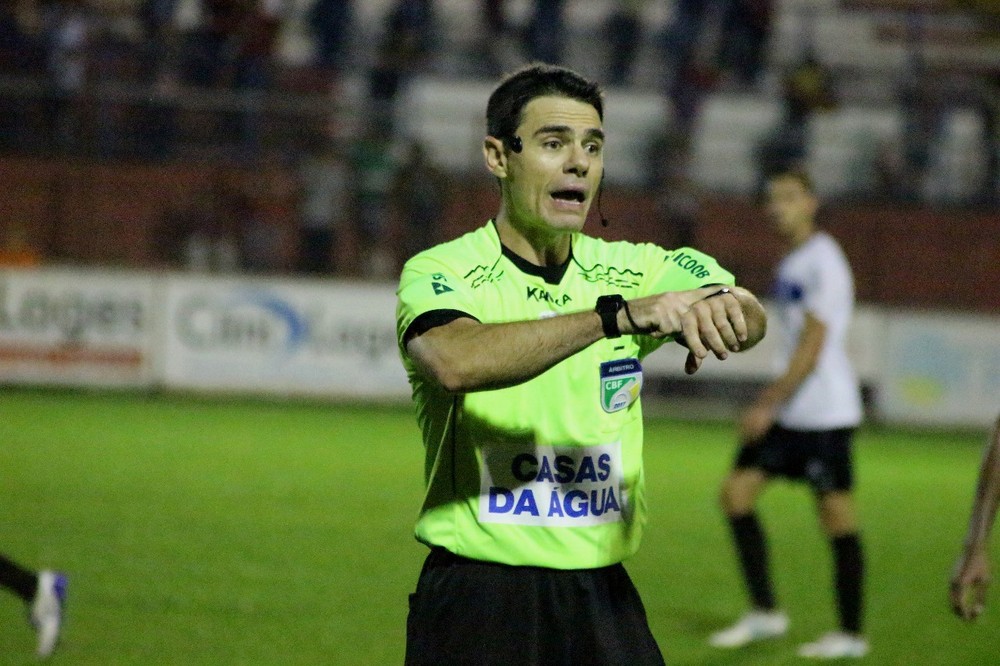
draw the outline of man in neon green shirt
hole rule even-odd
[[[598,86],[563,68],[535,64],[506,78],[489,98],[484,156],[488,168],[501,184],[501,205],[496,217],[477,230],[414,256],[404,266],[398,291],[397,334],[424,438],[426,493],[415,536],[432,548],[409,606],[407,664],[662,664],[637,593],[620,562],[635,552],[646,520],[642,466],[641,359],[667,341],[678,340],[690,349],[685,369],[693,374],[710,352],[719,358],[749,348],[763,337],[767,321],[759,302],[710,257],[689,248],[669,252],[650,244],[610,243],[580,233],[603,174],[603,99]]]

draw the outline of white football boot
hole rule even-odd
[[[39,572],[37,589],[30,607],[30,620],[36,631],[38,637],[36,653],[38,657],[44,658],[50,656],[54,650],[58,642],[63,622],[63,608],[66,596],[67,579],[65,574],[46,570]]]
[[[862,658],[869,652],[869,644],[865,639],[859,636],[841,632],[830,632],[822,636],[814,642],[801,645],[798,651],[799,656],[814,659],[823,659]]]
[[[789,622],[787,615],[780,611],[767,611],[755,610],[747,613],[733,625],[712,635],[708,641],[711,646],[719,648],[737,648],[742,647],[753,642],[781,637],[787,633]]]

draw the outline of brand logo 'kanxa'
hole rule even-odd
[[[531,300],[548,303],[561,306],[572,301],[571,296],[564,294],[562,295],[554,294],[545,289],[538,287],[526,287],[527,292],[526,297],[529,301]]]

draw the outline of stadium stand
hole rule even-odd
[[[954,261],[943,254],[966,246],[941,235],[977,233],[990,257],[999,255],[1000,222],[993,207],[999,182],[990,180],[989,126],[974,85],[982,73],[1000,71],[995,37],[979,14],[941,9],[948,3],[862,0],[783,0],[776,2],[764,76],[753,88],[734,86],[721,75],[703,103],[691,138],[691,173],[704,200],[695,239],[709,249],[722,248],[742,218],[760,216],[751,199],[759,168],[753,149],[781,117],[780,76],[810,51],[833,74],[838,103],[809,120],[807,162],[837,219],[848,249],[866,257],[872,247],[887,248],[907,240],[905,268],[873,260],[859,292],[866,298],[887,299],[879,288],[909,269],[908,284],[923,284],[946,301],[919,304],[999,309],[976,277],[950,297],[933,288],[949,282],[939,276]],[[40,139],[0,146],[7,210],[29,222],[49,260],[133,266],[155,263],[155,232],[167,202],[187,197],[198,184],[224,176],[244,189],[258,187],[265,174],[287,179],[300,146],[302,125],[327,122],[336,137],[350,138],[365,117],[367,78],[392,0],[357,3],[347,62],[334,82],[312,66],[305,20],[310,0],[288,2],[276,49],[276,87],[260,95],[219,89],[145,87],[116,73],[124,70],[106,62],[107,79],[92,81],[83,98],[84,149],[73,155],[57,155],[31,114],[26,129]],[[462,0],[436,0],[430,56],[400,90],[396,128],[400,138],[423,138],[436,162],[456,176],[457,188],[442,227],[451,233],[492,212],[480,202],[493,200],[493,186],[480,166],[481,111],[493,79],[479,56],[482,37],[479,13]],[[626,220],[602,233],[660,238],[663,232],[648,181],[659,140],[670,127],[672,110],[664,92],[660,39],[671,18],[671,2],[645,2],[642,29],[629,87],[610,90],[606,129],[615,139],[609,146],[605,211],[612,220]],[[949,87],[936,93],[948,103],[934,110],[940,127],[926,141],[928,157],[915,197],[900,205],[891,187],[911,123],[899,91],[918,54],[923,65],[947,66]],[[567,3],[565,63],[600,78],[609,59],[603,38],[611,0]],[[208,132],[205,118],[250,110],[265,114],[260,157],[238,160],[229,135]],[[177,150],[165,159],[134,150],[149,138],[133,113],[152,109],[175,111]],[[0,83],[4,108],[36,109],[46,101],[46,84],[5,68]],[[516,29],[529,21],[531,3],[511,1],[509,19]],[[741,274],[762,275],[766,258],[743,259],[734,250],[730,259],[741,263]],[[184,0],[180,16],[188,27],[197,23],[197,0]],[[909,30],[918,18],[922,37],[916,48]],[[101,152],[102,139],[115,150]]]

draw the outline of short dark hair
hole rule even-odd
[[[807,171],[803,168],[799,166],[780,166],[770,171],[767,175],[767,181],[771,182],[778,179],[792,179],[798,182],[809,194],[816,195],[816,190],[813,180]]]
[[[505,77],[493,92],[488,101],[486,115],[488,135],[507,141],[513,137],[522,120],[524,107],[533,99],[545,96],[560,96],[580,101],[594,107],[603,123],[603,92],[598,84],[587,79],[568,68],[540,63],[533,63]]]

